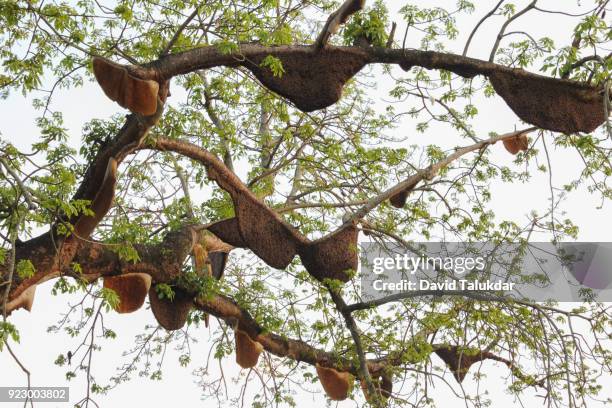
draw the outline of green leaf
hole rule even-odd
[[[272,73],[274,77],[282,77],[285,71],[283,67],[282,62],[279,58],[273,56],[273,55],[269,55],[264,58],[260,64],[261,67],[265,67],[269,68]]]

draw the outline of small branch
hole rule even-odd
[[[291,190],[287,197],[285,205],[289,205],[290,203],[294,202],[295,198],[299,191],[303,176],[303,168],[300,160],[300,155],[296,155],[296,161]]]
[[[454,161],[471,152],[478,150],[502,140],[530,132],[537,128],[533,127],[493,137],[466,147],[460,148],[443,159],[423,169],[419,169],[416,173],[409,177],[405,180],[388,189],[379,195],[369,199],[367,203],[349,217],[346,222],[348,223],[360,220],[368,214],[372,210],[386,200],[403,191],[414,189],[420,181],[433,178],[438,171]]]
[[[493,47],[489,58],[489,62],[493,62],[498,48],[502,39],[504,36],[505,31],[510,24],[517,19],[535,7],[538,0],[534,0],[522,10],[517,13],[506,21],[502,26],[497,36],[496,41]]]
[[[562,79],[568,79],[572,71],[582,66],[588,62],[595,61],[599,62],[605,65],[612,57],[612,52],[602,59],[602,57],[595,55],[587,56],[577,61],[565,70],[563,72],[561,76]]]
[[[323,49],[327,44],[331,36],[337,32],[341,25],[345,23],[351,15],[362,9],[365,3],[365,0],[346,0],[339,9],[330,15],[315,43],[315,49]]]
[[[26,368],[16,355],[10,346],[11,345],[7,342],[6,341],[5,346],[9,353],[20,368],[26,375],[27,381],[27,390],[31,390],[31,375],[30,371]],[[24,407],[26,407],[29,401],[31,407],[33,407],[33,403],[29,396],[29,392],[27,396],[26,394],[26,399],[24,403]]]
[[[500,0],[493,9],[486,14],[476,25],[470,34],[468,39],[465,45],[462,55],[466,56],[468,49],[473,38],[475,34],[479,28],[487,19],[493,15],[505,0]]]
[[[382,401],[380,401],[380,394],[374,385],[368,367],[366,358],[361,339],[361,334],[360,330],[351,314],[351,312],[347,310],[347,305],[341,295],[334,290],[336,289],[327,286],[328,291],[338,310],[342,315],[345,321],[345,323],[351,334],[359,361],[359,374],[366,384],[368,392],[372,399],[372,405],[377,408],[382,408],[383,406]]]
[[[390,32],[385,46],[386,48],[390,48],[393,46],[395,33],[396,32],[397,24],[398,23],[394,22],[392,23],[392,27]]]
[[[226,165],[233,173],[234,169],[231,151],[226,135],[224,133],[224,126],[217,114],[212,104],[212,97],[207,79],[203,70],[199,70],[197,73],[204,83],[204,99],[205,97],[204,105],[206,112],[216,128],[219,134],[221,142],[221,146],[223,151],[223,160]]]
[[[193,209],[193,204],[191,198],[189,187],[188,179],[180,165],[173,155],[168,155],[173,164],[176,174],[179,179],[185,198],[187,202],[187,209],[188,215],[193,221],[195,218],[195,213]]]
[[[386,304],[414,298],[437,297],[437,298],[445,296],[454,297],[463,297],[481,301],[492,302],[499,302],[509,304],[513,303],[519,305],[525,306],[540,311],[548,311],[554,313],[561,314],[567,317],[578,316],[575,312],[569,311],[524,300],[511,298],[493,293],[484,291],[479,292],[462,290],[422,290],[418,291],[413,291],[397,293],[369,301],[355,303],[346,306],[345,310],[352,313],[353,311],[372,309]]]
[[[29,210],[36,210],[36,205],[34,204],[34,200],[30,193],[19,177],[13,169],[9,165],[6,160],[2,157],[0,157],[0,163],[4,166],[6,170],[13,178],[19,187],[22,193],[24,198],[28,204]]]
[[[165,47],[162,51],[159,56],[162,57],[168,54],[172,47],[176,42],[179,38],[181,34],[190,22],[197,16],[199,10],[197,7],[193,12],[181,25],[177,30],[172,38]]]
[[[313,208],[319,208],[323,209],[334,208],[342,208],[360,206],[368,203],[366,200],[356,200],[358,201],[342,202],[335,203],[315,202],[301,202],[297,203],[295,202],[291,203],[291,201],[287,203],[283,206],[275,209],[276,212],[280,214],[283,213],[291,212],[298,209]]]

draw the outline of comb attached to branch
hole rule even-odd
[[[6,304],[6,312],[8,316],[15,310],[20,309],[24,309],[30,312],[32,308],[35,296],[36,288],[37,285],[32,285],[21,293],[19,296]]]
[[[227,244],[212,234],[210,234],[203,237],[202,242],[194,245],[193,250],[196,272],[203,276],[213,277],[217,280],[221,279],[223,275],[229,253],[234,248]],[[208,327],[209,321],[209,315],[204,313],[204,318],[205,326]]]
[[[278,269],[285,269],[296,255],[300,240],[294,229],[251,194],[236,193],[232,195],[235,211],[237,215],[239,233],[246,245],[250,249],[269,265]]]
[[[503,139],[503,144],[506,150],[510,153],[514,155],[518,154],[518,152],[523,151],[527,151],[529,147],[529,140],[526,134],[520,134],[515,137]]]
[[[365,66],[368,57],[364,54],[344,51],[337,48],[317,51],[309,48],[298,52],[277,52],[272,55],[281,60],[284,73],[279,77],[267,67],[261,65],[267,54],[255,57],[247,61],[244,66],[251,71],[266,88],[290,100],[299,109],[305,112],[309,112],[325,108],[334,104],[339,101],[342,95],[344,85]]]
[[[170,300],[166,298],[160,299],[157,292],[153,286],[149,291],[149,300],[151,305],[151,309],[158,323],[165,329],[169,331],[177,330],[183,327],[186,322],[193,303],[193,297],[182,290],[178,288],[174,288],[174,298]]]
[[[403,208],[407,202],[407,198],[411,191],[415,188],[418,183],[418,182],[409,186],[408,186],[404,189],[395,195],[389,198],[390,204],[397,208]]]
[[[518,69],[509,69],[480,61],[452,56],[446,58],[435,52],[423,52],[418,55],[406,54],[401,50],[390,50],[382,54],[379,50],[367,51],[359,47],[323,47],[331,33],[325,30],[314,48],[272,49],[255,53],[242,64],[254,74],[264,87],[290,100],[299,109],[306,112],[327,108],[340,100],[344,85],[369,63],[394,63],[407,70],[416,65],[431,69],[446,69],[468,78],[481,74],[489,78],[495,90],[521,119],[540,128],[563,133],[592,132],[606,121],[605,94],[603,87],[574,81],[543,76]],[[261,64],[270,54],[281,61],[284,73],[279,76]],[[341,8],[352,12],[360,2],[348,0]],[[336,27],[345,20],[338,20],[330,26]]]
[[[565,133],[592,132],[606,120],[604,106],[605,102],[602,89],[578,82],[546,77],[519,70],[501,71],[492,73],[489,78],[495,90],[506,102],[515,113],[524,121],[544,129]]]
[[[112,100],[116,102],[122,107],[128,109],[133,112],[147,116],[152,115],[157,112],[157,98],[159,91],[159,83],[153,80],[147,80],[138,78],[130,74],[126,67],[99,57],[93,58],[93,71],[96,79],[106,95]]]
[[[211,274],[215,279],[220,280],[223,276],[229,253],[234,249],[234,247],[218,238],[212,234],[207,234],[203,239],[203,244],[207,251],[208,263],[210,264]]]
[[[299,249],[299,254],[303,264],[307,271],[320,282],[326,279],[336,279],[345,282],[350,278],[348,271],[356,271],[358,266],[357,246],[358,238],[358,230],[356,226],[352,224],[347,225],[328,235],[318,240],[309,242],[303,245]]]
[[[131,313],[141,308],[145,300],[151,286],[151,276],[144,273],[129,273],[121,275],[104,277],[103,288],[112,289],[118,296],[120,301],[115,310],[120,314],[127,313]]]
[[[459,347],[455,346],[447,346],[443,347],[438,347],[434,352],[447,364],[456,380],[460,383],[463,381],[469,370],[472,365],[488,358],[488,354],[481,352],[473,354],[468,351],[461,351]]]
[[[216,222],[208,227],[207,229],[211,232],[222,241],[227,243],[235,247],[241,248],[245,248],[247,245],[240,234],[238,226],[238,218],[230,218]]]
[[[358,228],[353,224],[346,224],[336,231],[316,241],[311,241],[304,237],[280,220],[270,214],[272,210],[259,208],[249,215],[230,219],[223,220],[210,226],[209,230],[224,239],[238,235],[245,238],[234,242],[242,244],[241,247],[250,249],[267,264],[278,269],[285,269],[295,256],[299,255],[306,270],[315,278],[320,281],[327,279],[336,279],[346,283],[350,278],[350,271],[356,271],[358,264]],[[250,245],[249,242],[257,241],[258,236],[261,240],[265,239],[267,243]],[[259,229],[255,228],[263,224],[262,220],[266,220],[267,227]],[[281,257],[275,253],[279,248],[283,251]],[[248,228],[240,229],[244,223],[250,224]],[[278,234],[279,229],[282,233]]]
[[[246,369],[255,367],[257,365],[260,354],[265,350],[262,344],[254,340],[244,331],[238,328],[236,328],[234,333],[236,346],[236,361],[241,367]]]
[[[317,363],[316,366],[316,372],[325,392],[330,399],[336,401],[341,401],[346,399],[352,388],[354,378],[348,371],[339,371],[333,368],[326,367],[322,366]]]
[[[158,139],[156,143],[160,147],[180,153],[199,161],[205,165],[210,179],[215,181],[219,186],[231,195],[237,217],[220,221],[208,227],[208,230],[224,241],[234,246],[251,249],[256,255],[269,265],[278,269],[285,269],[298,253],[309,273],[320,281],[329,278],[347,282],[350,278],[349,270],[356,270],[358,262],[357,244],[358,232],[355,223],[346,223],[335,232],[315,241],[311,241],[302,235],[259,199],[243,184],[241,180],[213,155],[198,147],[185,142],[179,142],[167,139]]]

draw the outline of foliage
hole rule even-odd
[[[339,104],[305,114],[252,79],[246,70],[220,66],[175,77],[162,119],[149,133],[139,152],[131,152],[122,164],[113,207],[91,238],[113,251],[124,266],[140,262],[138,247],[161,244],[166,234],[186,225],[203,225],[235,215],[231,197],[210,180],[205,167],[176,154],[150,149],[159,137],[188,141],[224,160],[257,196],[303,234],[315,239],[335,230],[344,218],[373,197],[463,146],[524,126],[507,110],[510,119],[491,117],[490,105],[500,99],[483,77],[463,78],[449,71],[383,66],[367,68],[346,86]],[[110,103],[93,82],[91,56],[100,55],[122,64],[144,64],[159,58],[171,41],[170,54],[207,46],[239,60],[241,44],[256,43],[272,46],[311,43],[322,23],[340,2],[325,0],[294,2],[276,0],[244,1],[141,0],[130,2],[0,0],[0,96],[5,104],[24,96],[39,116],[30,118],[36,137],[28,148],[19,133],[3,134],[0,147],[0,209],[0,271],[5,271],[15,247],[10,238],[16,236],[23,242],[54,227],[60,238],[71,234],[70,215],[91,214],[91,200],[72,199],[94,158],[123,129],[126,112],[116,106],[116,115],[102,116],[94,108]],[[601,129],[589,135],[555,134],[541,130],[531,132],[532,148],[512,158],[503,154],[499,143],[481,149],[442,168],[435,179],[419,186],[401,210],[384,203],[370,211],[361,225],[365,239],[401,243],[423,240],[517,242],[534,237],[557,241],[577,239],[580,231],[573,214],[565,213],[564,202],[577,196],[586,208],[605,205],[612,196],[609,136]],[[546,397],[554,404],[567,404],[567,390],[586,403],[601,397],[599,373],[610,373],[612,357],[608,348],[611,320],[607,306],[588,302],[566,314],[509,302],[487,302],[458,297],[403,301],[354,312],[368,358],[379,358],[403,349],[401,364],[391,369],[396,384],[405,384],[393,404],[431,405],[429,384],[446,382],[448,373],[432,356],[433,342],[484,348],[516,358],[516,367],[531,373],[525,378],[512,377],[504,384],[513,397],[523,398],[537,376],[549,375]],[[222,294],[250,314],[266,333],[299,340],[357,364],[359,357],[352,337],[330,294],[330,287],[351,303],[362,301],[357,286],[315,282],[296,258],[286,271],[273,270],[247,251],[233,251],[222,282],[198,274],[187,259],[176,282],[153,284],[160,299],[173,299],[177,287],[186,287],[206,300]],[[597,84],[609,84],[612,59],[593,57],[607,54],[612,36],[603,1],[583,1],[574,17],[567,15],[568,33],[562,40],[513,28],[523,19],[514,20],[493,56],[496,64]],[[461,53],[474,21],[487,13],[489,4],[459,0],[454,7],[433,7],[425,2],[404,2],[396,14],[391,3],[378,0],[350,18],[340,32],[345,46],[364,36],[372,46],[386,47],[391,20],[399,22],[394,44],[421,50]],[[209,356],[192,355],[190,346],[205,319],[203,311],[192,311],[186,329],[169,333],[147,325],[124,356],[125,363],[112,378],[93,380],[88,389],[99,393],[137,376],[166,381],[163,363],[167,350],[176,349],[182,366],[197,366],[204,398],[235,400],[237,393],[224,396],[209,359],[230,359],[233,348],[228,325],[211,320]],[[52,294],[85,298],[49,331],[65,333],[80,353],[99,353],[102,344],[122,335],[100,319],[120,302],[115,292],[88,284],[86,266],[72,261],[53,284]],[[252,396],[252,406],[299,406],[296,387],[315,388],[314,368],[301,362],[271,357],[258,373],[264,378]],[[60,98],[82,87],[91,90],[91,113],[78,124]],[[506,1],[486,24],[501,24],[519,13],[524,4]],[[19,341],[19,332],[9,319],[0,322],[0,347]],[[280,59],[268,54],[260,64],[281,81],[286,73]],[[55,362],[67,369],[66,377],[95,378],[96,372],[68,366],[64,353]],[[14,264],[15,275],[24,280],[37,272],[31,261],[22,260]],[[505,190],[514,193],[511,216],[497,212]],[[493,45],[479,30],[467,56],[480,55],[477,47]],[[462,395],[470,407],[490,404],[486,391],[477,396]],[[572,321],[586,325],[590,343],[577,337]],[[485,382],[486,369],[472,368],[470,380]],[[529,11],[542,20],[558,14],[543,8]],[[533,194],[537,208],[525,208],[525,194]],[[560,2],[554,6],[570,12],[575,2]],[[358,386],[351,396],[361,405],[363,398]],[[255,383],[255,375],[237,377]],[[555,164],[566,176],[557,179]],[[25,193],[12,172],[27,189]]]
[[[372,46],[384,47],[387,41],[387,29],[388,11],[383,1],[379,0],[369,9],[358,13],[349,21],[344,30],[344,41],[346,45],[352,45],[360,38],[365,38]]]

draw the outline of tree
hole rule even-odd
[[[451,376],[458,382],[480,370],[470,365],[490,358],[508,367],[510,390],[518,395],[534,387],[553,405],[584,406],[598,394],[600,373],[610,373],[610,310],[602,303],[585,303],[572,311],[547,304],[447,295],[365,302],[356,286],[357,244],[363,237],[400,243],[446,235],[461,241],[525,241],[534,233],[549,233],[555,242],[577,234],[576,226],[557,211],[561,197],[585,184],[603,200],[610,198],[610,130],[607,122],[610,105],[610,28],[605,18],[608,1],[598,0],[582,6],[567,46],[558,47],[548,38],[535,39],[529,32],[508,30],[529,12],[546,16],[565,11],[544,9],[536,0],[524,5],[502,0],[485,11],[475,28],[455,25],[457,15],[476,12],[474,3],[461,0],[452,11],[437,7],[402,6],[400,24],[390,22],[384,2],[277,1],[241,2],[140,1],[105,4],[87,0],[68,2],[0,1],[3,70],[0,87],[3,97],[21,91],[43,112],[37,120],[41,135],[30,151],[21,151],[7,140],[0,145],[0,223],[3,318],[0,343],[9,352],[19,333],[9,317],[16,308],[31,308],[37,285],[52,278],[57,295],[81,291],[94,303],[77,305],[68,313],[83,313],[79,322],[57,324],[79,336],[88,328],[78,354],[60,356],[56,362],[81,361],[67,376],[86,375],[89,387],[79,406],[87,406],[110,386],[97,381],[88,360],[95,351],[99,333],[108,338],[116,334],[99,323],[105,313],[136,311],[148,299],[158,323],[172,333],[167,337],[158,326],[143,335],[138,346],[155,355],[154,341],[174,343],[185,325],[208,325],[209,315],[216,318],[214,357],[224,361],[235,349],[239,365],[252,369],[262,351],[273,356],[262,370],[262,392],[255,399],[256,406],[294,405],[289,384],[320,382],[331,399],[351,398],[377,406],[428,405],[427,383]],[[542,186],[542,194],[550,194],[550,208],[533,214],[527,226],[496,218],[488,206],[492,185],[529,180],[533,171],[550,173],[549,144],[575,151],[581,167],[574,184]],[[83,130],[79,152],[68,144],[60,107],[52,105],[56,89],[75,87],[95,78],[105,94],[131,113],[104,118],[92,117]],[[524,125],[510,132],[492,128],[486,137],[477,133],[478,107],[471,102],[483,96],[502,99]],[[390,135],[404,115],[413,118],[418,132],[442,129],[453,143],[449,149],[433,144],[410,147]],[[485,22],[501,23],[488,60],[469,58],[472,42]],[[382,112],[373,110],[367,91],[371,77],[392,79],[391,97],[402,103],[389,103]],[[516,159],[513,168],[492,161],[494,145],[500,141]],[[461,55],[443,45],[460,32],[470,32]],[[444,376],[431,365],[435,354],[449,367]],[[125,381],[139,362],[136,358],[114,382]],[[254,254],[260,262],[239,262],[236,253]],[[463,396],[471,405],[482,405],[481,397]],[[577,321],[588,325],[587,333],[575,331]],[[154,378],[162,372],[144,368]]]

